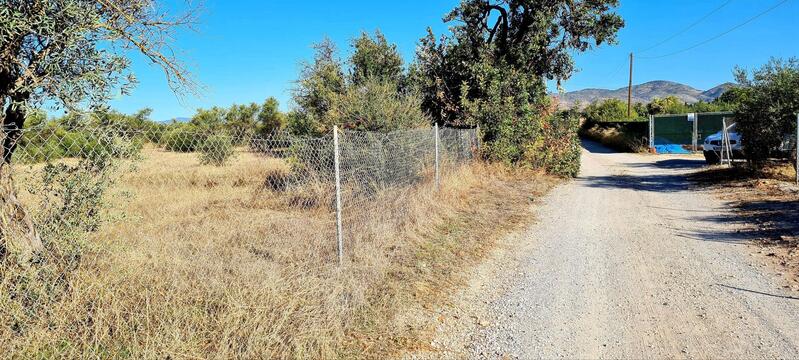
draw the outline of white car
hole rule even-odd
[[[707,164],[719,164],[720,162],[722,147],[722,132],[720,131],[707,137],[702,146],[705,159]],[[778,147],[771,152],[773,157],[780,158],[790,158],[794,156],[796,150],[795,146],[796,136],[792,134],[786,134]],[[736,124],[732,124],[727,128],[730,141],[730,145],[732,152],[734,158],[744,158],[744,149],[741,140],[740,134],[736,132]]]
[[[722,131],[720,131],[707,137],[702,145],[704,155],[707,164],[718,164],[720,163],[722,148],[723,148],[722,143],[723,136]],[[733,153],[733,158],[740,158],[742,155],[743,148],[741,143],[740,136],[735,130],[736,124],[732,124],[727,127],[730,147]]]

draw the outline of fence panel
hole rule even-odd
[[[670,145],[674,144],[683,145],[688,145],[692,144],[693,132],[693,123],[688,121],[688,115],[658,115],[654,117],[654,145]]]
[[[103,177],[111,179],[119,191],[148,199],[180,198],[165,205],[158,201],[151,201],[160,211],[192,213],[191,199],[202,199],[207,203],[223,206],[228,203],[243,204],[266,217],[282,213],[289,230],[296,227],[297,233],[274,231],[267,236],[286,237],[285,241],[295,241],[297,234],[326,240],[318,242],[329,244],[318,250],[324,259],[336,258],[336,183],[339,176],[341,236],[353,246],[386,226],[400,226],[414,209],[414,198],[433,194],[436,142],[434,129],[417,129],[383,133],[352,131],[338,131],[338,174],[335,167],[336,154],[332,134],[315,138],[278,133],[265,136],[252,133],[230,133],[175,126],[149,130],[111,126],[77,127],[43,126],[23,130],[15,145],[12,162],[2,170],[13,171],[20,197],[32,208],[51,200],[43,187],[52,186],[54,167],[64,167],[59,174],[76,173],[80,167],[87,168],[86,177],[93,179]],[[441,176],[446,177],[474,158],[477,145],[476,130],[440,128],[438,152]],[[255,218],[245,224],[243,219],[230,219],[243,227],[253,227],[251,234],[264,234]],[[41,223],[54,219],[37,215],[40,227],[53,225]],[[145,222],[152,211],[143,208],[137,210],[149,215],[140,215]],[[91,172],[91,166],[104,166],[101,172]],[[258,235],[251,235],[256,242]]]
[[[723,127],[723,119],[726,118],[729,124],[732,120],[732,113],[701,113],[697,115],[698,123],[698,131],[697,138],[699,144],[703,143],[705,138],[721,131]]]

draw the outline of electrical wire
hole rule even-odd
[[[666,54],[657,56],[653,56],[649,57],[645,56],[639,57],[639,59],[658,59],[668,57],[686,52],[694,49],[713,41],[726,35],[750,23],[772,11],[781,6],[790,0],[782,0],[777,3],[764,11],[729,29],[721,33],[703,41],[681,50]]]
[[[698,25],[708,18],[722,9],[732,2],[734,0],[728,0],[702,17],[681,30],[665,39],[645,49],[639,50],[635,52],[637,54],[646,52],[666,43],[683,34],[697,25]]]

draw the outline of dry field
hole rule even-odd
[[[364,218],[357,235],[345,238],[345,263],[337,265],[334,220],[328,203],[329,191],[313,186],[291,191],[276,191],[265,182],[270,174],[288,170],[285,162],[240,151],[230,164],[220,167],[199,164],[196,155],[175,153],[147,147],[142,161],[117,181],[109,212],[115,219],[94,232],[76,268],[61,279],[65,289],[46,303],[47,308],[31,317],[0,303],[0,319],[6,322],[0,329],[3,357],[264,358],[382,358],[421,345],[429,329],[400,315],[445,300],[449,290],[461,283],[462,269],[476,264],[499,236],[529,219],[531,202],[558,181],[535,172],[517,171],[477,162],[446,173],[439,192],[434,192],[429,180],[398,193],[401,197],[377,194],[370,201],[379,216],[350,213],[344,215]]]

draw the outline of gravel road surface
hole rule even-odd
[[[780,275],[753,256],[748,240],[741,237],[731,209],[713,196],[691,187],[685,175],[703,165],[700,158],[612,153],[594,143],[585,143],[580,178],[554,190],[541,203],[538,223],[523,233],[532,245],[520,258],[519,266],[511,273],[496,277],[490,294],[485,294],[486,320],[470,335],[462,355],[472,358],[799,358],[799,297],[796,292],[783,288]]]

